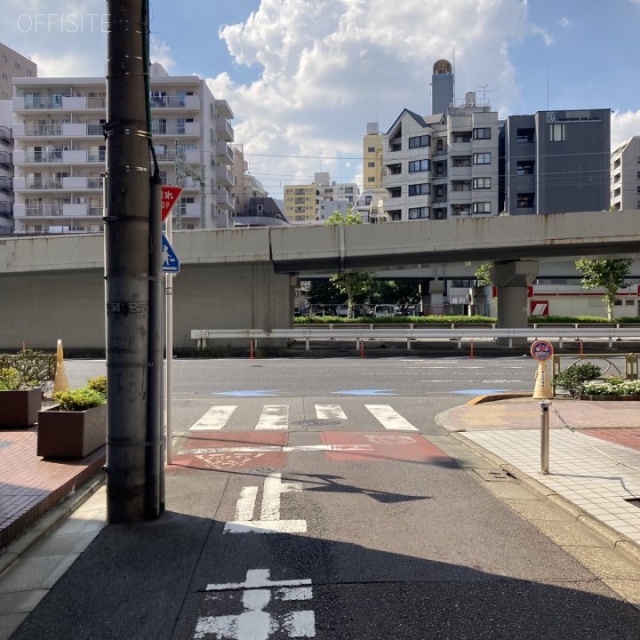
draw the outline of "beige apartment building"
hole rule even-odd
[[[14,191],[15,195],[14,214],[15,234],[101,232],[103,212],[103,174],[106,168],[106,144],[103,133],[106,115],[106,83],[104,78],[19,78],[13,82]],[[236,182],[232,172],[233,154],[230,145],[235,136],[230,121],[234,114],[226,101],[214,98],[203,79],[193,76],[169,76],[159,64],[151,67],[151,106],[153,143],[164,183],[184,186],[183,194],[173,212],[175,229],[231,227],[235,201],[231,190]]]
[[[381,188],[383,177],[383,160],[384,138],[379,131],[379,126],[377,122],[367,123],[367,132],[363,139],[363,190]]]

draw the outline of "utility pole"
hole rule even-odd
[[[148,45],[149,23],[148,0],[129,0],[125,3],[108,0],[109,25],[107,53],[107,122],[105,126],[107,153],[105,230],[108,400],[107,475],[107,515],[109,523],[135,523],[145,518],[145,476],[146,472],[149,309],[149,245],[151,193],[150,158],[150,126],[147,107],[149,74]]]

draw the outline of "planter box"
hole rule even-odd
[[[57,407],[38,413],[37,455],[47,458],[79,458],[84,457],[106,443],[107,429],[107,404],[81,411],[62,411]]]
[[[15,391],[0,391],[0,427],[5,428],[26,428],[36,423],[38,419],[38,413],[42,406],[42,398],[43,394],[41,388]]]
[[[581,395],[579,400],[596,401],[640,401],[640,395]]]

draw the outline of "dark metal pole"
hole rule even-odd
[[[108,0],[109,26],[107,54],[107,123],[104,128],[107,141],[107,214],[105,218],[106,273],[108,406],[107,468],[107,515],[109,523],[133,523],[145,518],[145,464],[147,412],[148,356],[150,161],[150,150],[147,114],[146,76],[149,72],[149,61],[144,49],[148,33],[148,0],[128,0],[124,2]]]
[[[163,404],[162,400],[164,348],[163,317],[163,302],[162,239],[161,184],[159,173],[155,170],[151,185],[150,234],[149,322],[149,367],[146,477],[147,477],[145,508],[146,517],[150,519],[157,518],[164,510],[164,488],[163,481],[164,470],[163,423]]]

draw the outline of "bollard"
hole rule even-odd
[[[545,475],[549,473],[549,436],[550,432],[549,421],[549,407],[551,403],[546,400],[539,403],[541,408],[541,473]]]
[[[364,340],[362,339],[361,338],[359,342],[360,344],[360,358],[364,358],[365,357],[364,348]]]
[[[249,359],[254,359],[255,356],[254,351],[254,338],[250,339],[250,348]]]
[[[65,391],[69,388],[69,385],[64,366],[62,340],[59,339],[57,343],[57,359],[56,370],[54,378],[53,390],[54,392]]]
[[[584,345],[583,340],[580,339],[579,342],[579,355],[584,355]]]
[[[474,343],[473,339],[471,339],[470,344],[470,358],[474,359]]]

